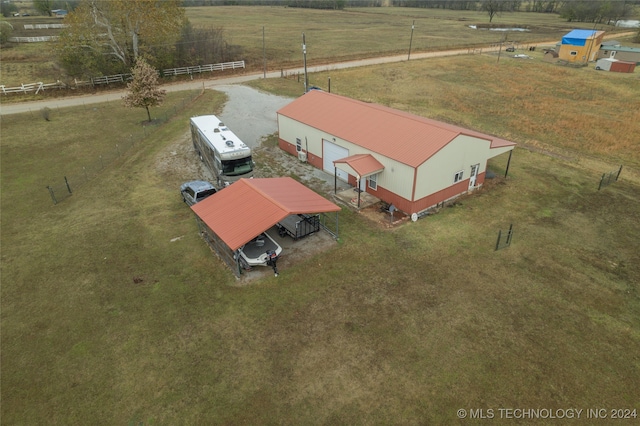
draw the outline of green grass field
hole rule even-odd
[[[387,231],[346,208],[340,214],[341,243],[319,256],[281,270],[279,278],[269,277],[242,287],[199,237],[193,216],[176,191],[184,176],[163,167],[159,159],[171,154],[174,143],[188,137],[187,117],[221,110],[225,97],[209,90],[55,207],[44,187],[61,174],[72,172],[140,128],[145,111],[124,109],[119,102],[52,111],[49,123],[36,114],[2,116],[0,148],[2,419],[5,424],[446,424],[458,422],[457,409],[494,409],[499,420],[499,408],[640,409],[640,169],[638,109],[630,108],[640,95],[640,82],[635,76],[560,67],[541,62],[479,55],[425,60],[331,72],[332,91],[503,136],[520,143],[514,154],[508,179],[490,179],[482,190],[437,214]],[[300,82],[279,79],[257,81],[254,86],[282,94],[300,94]],[[496,233],[514,223],[513,246],[494,252]],[[599,176],[624,164],[621,180],[598,192]],[[165,112],[193,96],[193,92],[170,95]],[[312,84],[324,86],[329,74],[310,75]],[[499,174],[504,172],[504,157],[489,164]],[[258,166],[274,160],[265,152],[256,157]],[[589,424],[584,412],[576,424]]]

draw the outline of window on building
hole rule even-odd
[[[463,171],[458,171],[454,176],[454,183],[456,183],[462,180],[463,178]]]
[[[577,56],[578,52],[576,51],[570,51],[570,55],[573,56]]]
[[[368,177],[369,183],[369,188],[373,190],[377,190],[377,174],[375,174]]]
[[[301,152],[302,151],[302,147],[301,140],[300,138],[296,138],[296,150],[297,152]]]

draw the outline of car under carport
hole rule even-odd
[[[290,177],[280,177],[278,178],[264,178],[242,179],[191,207],[196,215],[200,233],[208,244],[238,277],[244,272],[239,260],[238,249],[289,216],[299,214],[322,214],[335,213],[335,226],[332,230],[327,226],[329,222],[322,224],[322,229],[330,233],[336,238],[338,234],[338,213],[341,208]]]

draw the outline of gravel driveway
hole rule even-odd
[[[270,94],[242,85],[225,85],[214,88],[227,94],[228,100],[220,117],[227,126],[246,144],[252,148],[258,147],[263,136],[275,133],[277,129],[276,111],[290,103],[294,99]]]

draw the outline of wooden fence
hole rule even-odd
[[[21,86],[13,87],[5,87],[4,85],[0,85],[0,90],[3,94],[16,93],[20,93],[25,94],[31,92],[39,93],[42,89],[43,91],[47,88],[55,88],[60,89],[67,88],[67,86],[64,82],[56,81],[58,82],[45,84],[41,82],[36,83],[22,84]]]
[[[24,29],[62,29],[68,27],[68,25],[64,24],[24,24]]]
[[[245,68],[245,61],[232,62],[203,65],[188,67],[168,69],[163,70],[158,74],[162,77],[166,77],[184,75],[192,75],[196,73],[230,70]],[[53,88],[60,89],[69,88],[70,86],[60,81],[56,81],[58,82],[45,84],[41,82],[35,83],[21,84],[21,86],[11,87],[7,87],[4,85],[0,85],[0,92],[5,95],[15,93],[19,93],[24,94],[32,92],[38,93],[42,90],[49,88]],[[131,80],[132,76],[129,72],[128,74],[120,74],[107,76],[95,77],[85,81],[74,79],[73,87],[92,86],[116,83],[124,83]]]
[[[234,70],[238,68],[245,68],[245,61],[237,61],[235,62],[231,62],[214,64],[202,65],[187,67],[168,69],[162,70],[160,74],[163,76],[169,76],[188,75],[196,73],[210,72],[217,71],[222,71],[231,69]]]
[[[92,86],[105,84],[118,83],[123,83],[130,80],[133,76],[129,73],[127,74],[120,74],[108,76],[104,76],[92,78],[86,81],[80,81],[74,78],[74,86],[77,87],[87,86],[91,85]]]
[[[10,37],[8,41],[10,42],[21,43],[45,42],[49,41],[53,41],[58,39],[58,36],[42,36],[38,37]]]

